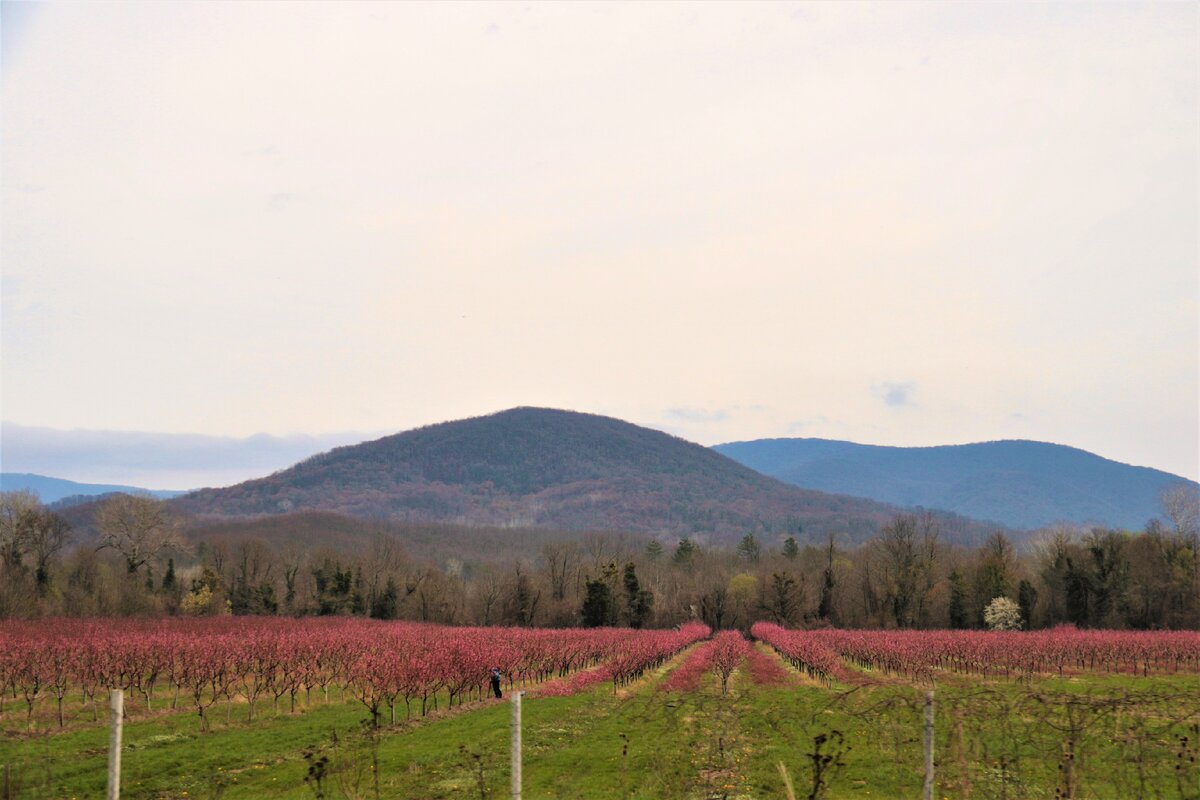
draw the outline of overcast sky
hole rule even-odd
[[[771,436],[810,436],[909,446],[1023,437],[1072,444],[1111,458],[1197,478],[1200,389],[1198,246],[1198,6],[1194,4],[508,4],[184,3],[3,5],[2,418],[26,426],[238,436],[390,431],[528,404],[606,413],[706,443]]]

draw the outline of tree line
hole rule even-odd
[[[792,536],[769,540],[747,533],[734,548],[709,546],[698,536],[665,541],[629,535],[567,532],[542,544],[538,552],[477,561],[411,558],[399,536],[380,532],[366,546],[350,549],[270,543],[253,535],[190,537],[168,503],[147,497],[116,494],[98,505],[87,536],[76,538],[67,521],[26,492],[0,493],[0,617],[214,615],[356,616],[472,625],[669,627],[694,619],[716,628],[748,628],[755,621],[768,620],[784,626],[906,629],[985,628],[999,606],[1012,609],[1005,624],[1033,630],[1067,623],[1083,628],[1200,629],[1200,502],[1195,485],[1179,485],[1163,493],[1162,514],[1137,531],[1063,525],[1035,532],[1019,547],[1001,530],[973,549],[945,542],[937,517],[924,513],[899,514],[869,540],[856,545],[832,535],[818,545]]]

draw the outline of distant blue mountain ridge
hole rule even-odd
[[[7,473],[0,473],[0,491],[28,490],[36,494],[43,503],[51,504],[77,497],[90,498],[115,493],[145,494],[164,499],[175,497],[184,494],[184,491],[167,490],[152,490],[131,486],[83,483],[57,478],[28,473]]]
[[[895,506],[940,509],[1018,529],[1030,530],[1062,522],[1137,530],[1153,517],[1162,516],[1160,496],[1170,485],[1195,482],[1164,471],[1120,463],[1073,447],[1036,441],[1008,440],[972,444],[923,447],[887,447],[824,439],[782,438],[726,443],[712,449],[762,474],[810,490],[859,497]],[[67,506],[116,492],[143,493],[166,499],[184,495],[184,491],[150,490],[133,486],[83,483],[36,474],[0,472],[0,491],[31,490],[46,503]]]
[[[863,497],[900,506],[938,508],[1016,528],[1034,529],[1061,522],[1138,530],[1152,517],[1161,516],[1160,494],[1172,484],[1195,482],[1163,471],[1119,463],[1076,448],[1037,441],[1007,440],[972,444],[925,447],[888,447],[812,438],[780,438],[718,444],[714,449],[754,470],[804,488]]]

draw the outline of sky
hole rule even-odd
[[[1067,443],[1121,461],[1200,478],[1200,91],[1200,7],[1193,3],[573,4],[5,3],[1,6],[0,409],[6,432],[42,430],[47,442],[72,429],[89,441],[112,432],[338,442],[527,404],[609,414],[706,444],[774,436],[820,437],[890,445],[929,445],[1017,438]],[[150,488],[179,488],[184,475],[147,461],[139,475]],[[192,465],[187,486],[232,479],[229,470]],[[94,467],[58,477],[124,482],[126,475]],[[0,440],[4,470],[20,469],[11,446]]]

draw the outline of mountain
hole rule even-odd
[[[52,504],[67,501],[71,503],[88,501],[98,496],[121,492],[133,494],[147,494],[163,499],[175,497],[186,493],[182,491],[164,490],[152,490],[129,486],[83,483],[35,474],[6,472],[0,474],[0,491],[27,490],[36,493],[43,503]]]
[[[1188,480],[1162,471],[1118,463],[1073,447],[1034,441],[1012,440],[962,445],[906,448],[865,445],[824,439],[765,439],[717,445],[714,449],[755,470],[804,488],[855,495],[893,504],[945,509],[978,519],[993,520],[1015,528],[1031,529],[1060,522],[1091,524],[1138,530],[1151,518],[1160,514],[1159,497],[1165,487]]]
[[[687,535],[728,544],[750,531],[768,537],[799,532],[814,539],[831,530],[849,534],[856,541],[870,536],[897,511],[883,503],[797,488],[753,471],[706,447],[609,417],[540,408],[516,408],[488,416],[438,424],[323,453],[267,477],[224,488],[200,490],[172,501],[179,510],[193,515],[240,516],[321,511],[382,520],[444,522],[458,525],[624,531],[669,535]],[[971,521],[947,517],[944,525],[951,539],[976,540],[990,531]]]

